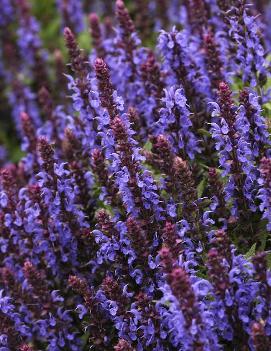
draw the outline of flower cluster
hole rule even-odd
[[[249,4],[244,0],[227,1],[213,0],[176,0],[104,1],[56,0],[45,6],[38,2],[31,8],[31,0],[0,0],[0,197],[0,351],[85,351],[207,351],[234,350],[271,351],[271,283],[270,256],[271,220],[270,63],[270,35],[268,24],[270,6],[265,0]],[[51,15],[55,15],[56,21],[48,27]],[[56,41],[48,40],[55,30]]]

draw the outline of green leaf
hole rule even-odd
[[[201,133],[201,135],[210,137],[211,135],[211,134],[208,130],[201,128],[197,130],[200,135]]]
[[[144,147],[145,150],[150,151],[151,151],[152,147],[152,145],[151,141],[148,140],[145,144]]]
[[[270,237],[270,233],[266,230],[267,222],[266,220],[260,221],[259,218],[256,217],[255,219],[252,219],[252,222],[258,223],[255,230],[259,239],[259,251],[264,251],[266,248],[268,237]]]
[[[90,334],[88,330],[86,333],[82,335],[81,339],[84,347],[85,346],[86,346],[88,342]]]
[[[205,179],[204,177],[197,187],[197,192],[198,198],[201,198],[205,189],[207,181],[206,177]]]
[[[268,269],[271,269],[271,253],[267,254],[267,265]]]
[[[269,233],[267,231],[263,231],[259,233],[260,243],[261,241],[260,250],[260,251],[264,251],[266,247],[266,244]]]
[[[246,254],[244,255],[246,259],[248,259],[255,255],[256,251],[256,243],[254,243]]]

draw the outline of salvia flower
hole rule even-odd
[[[269,29],[267,25],[270,7],[265,0],[248,5],[245,0],[184,0],[93,1],[57,0],[46,5],[28,0],[0,0],[0,347],[0,351],[80,351],[84,350],[105,351],[266,351],[271,349],[271,304],[270,240],[271,222],[270,99]]]
[[[264,218],[268,221],[267,227],[270,231],[271,216],[270,207],[270,185],[271,177],[270,179],[271,171],[271,160],[268,158],[263,158],[261,161],[261,165],[260,169],[261,177],[259,180],[261,187],[259,191],[259,197],[261,201],[260,208],[262,212],[263,210],[263,218]]]

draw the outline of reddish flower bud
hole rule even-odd
[[[132,245],[132,246],[136,252],[138,261],[143,265],[147,265],[148,255],[149,255],[148,248],[149,246],[146,233],[138,221],[131,217],[129,217],[126,222],[128,232],[128,236],[131,241]]]
[[[146,89],[150,95],[154,94],[154,95],[157,99],[161,99],[163,97],[164,93],[164,85],[162,81],[161,76],[160,68],[157,62],[156,61],[154,53],[150,50],[148,54],[148,56],[146,62],[141,65],[141,71],[142,77],[146,87]]]
[[[172,173],[173,173],[174,184],[181,193],[181,197],[183,204],[183,211],[184,217],[189,220],[194,217],[197,206],[196,204],[197,198],[197,194],[193,177],[192,173],[187,162],[183,160],[179,157],[175,157],[173,163]]]
[[[163,267],[163,271],[166,273],[170,273],[172,271],[174,264],[174,260],[171,252],[169,248],[164,246],[159,252],[159,254],[161,262],[161,266]]]
[[[129,107],[128,112],[128,117],[130,122],[132,126],[132,129],[137,132],[140,132],[141,128],[141,121],[139,113],[137,109],[133,107]]]
[[[271,345],[270,338],[266,335],[264,325],[264,323],[260,322],[254,322],[251,329],[253,345],[255,349],[255,351],[268,351],[271,349]]]
[[[176,228],[176,225],[168,221],[167,221],[163,229],[162,234],[163,241],[165,245],[169,248],[174,259],[177,260],[179,255],[182,251],[181,239],[178,236]]]
[[[115,236],[117,233],[117,232],[114,228],[114,224],[110,215],[105,209],[101,209],[99,210],[98,210],[95,217],[96,217],[97,223],[99,228],[103,233],[109,237]]]
[[[68,49],[71,61],[71,65],[74,72],[78,74],[80,76],[87,75],[87,68],[86,59],[84,55],[81,50],[80,50],[76,41],[75,35],[73,33],[70,28],[66,27],[65,29],[64,27],[64,36],[66,45]]]
[[[36,147],[37,143],[35,127],[30,117],[27,113],[23,112],[21,114],[22,128],[25,136],[28,140],[29,144],[28,151],[33,153],[33,155],[36,151]]]
[[[33,347],[27,344],[25,344],[19,347],[21,348],[18,350],[23,351],[34,351]]]
[[[134,350],[128,341],[124,340],[125,339],[121,339],[117,342],[119,343],[114,347],[114,351],[134,351]]]
[[[232,97],[232,92],[230,89],[229,85],[225,82],[220,82],[219,84],[218,97],[218,103],[220,107],[221,112],[221,116],[226,120],[230,127],[231,128],[233,128],[235,123],[236,115],[234,103]]]
[[[41,158],[43,162],[42,166],[45,171],[52,176],[54,175],[54,162],[55,164],[54,155],[54,151],[51,144],[49,144],[48,140],[45,138],[41,137],[38,141],[38,150]]]
[[[172,291],[172,292],[177,299],[180,305],[180,307],[183,313],[188,327],[191,326],[192,320],[195,319],[198,323],[201,319],[197,309],[196,303],[196,299],[189,277],[187,273],[184,269],[180,268],[175,268],[167,275],[167,279]]]
[[[97,54],[98,57],[103,58],[105,57],[105,51],[103,45],[103,41],[101,29],[100,25],[99,18],[96,13],[91,13],[89,16],[89,22],[90,30],[93,42],[93,45],[96,50]]]
[[[220,58],[220,55],[217,44],[215,41],[213,34],[210,30],[204,37],[204,47],[205,51],[207,68],[210,74],[211,79],[212,87],[216,89],[218,88],[219,82],[223,80],[222,68],[223,66],[222,62]]]
[[[50,295],[46,281],[45,277],[44,272],[40,271],[29,261],[25,261],[24,263],[23,270],[24,275],[32,289],[34,293],[39,299],[40,300],[50,304]]]
[[[116,15],[122,30],[123,40],[128,47],[132,50],[135,48],[133,41],[130,36],[135,32],[135,28],[134,24],[124,3],[122,0],[117,0],[116,3]]]
[[[223,297],[221,298],[224,298],[226,289],[229,289],[230,285],[228,273],[228,269],[223,265],[223,256],[220,256],[220,255],[217,249],[213,248],[208,252],[208,274],[210,278],[212,281],[217,293]]]
[[[113,94],[114,90],[110,79],[110,75],[108,67],[102,58],[97,58],[95,61],[94,68],[96,73],[97,81],[98,79],[99,94],[102,106],[107,109],[108,112],[111,119],[112,120],[118,115],[118,111],[115,103],[113,98]]]
[[[107,276],[103,281],[101,285],[101,287],[105,294],[108,299],[117,302],[118,306],[118,314],[124,314],[126,310],[126,306],[128,302],[127,298],[123,295],[123,291],[121,287],[117,281],[113,278],[109,276]]]

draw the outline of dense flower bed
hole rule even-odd
[[[36,18],[29,0],[0,0],[0,96],[1,102],[0,167],[0,351],[72,350],[117,351],[247,351],[271,351],[271,274],[270,270],[271,193],[270,118],[271,112],[270,81],[270,29],[268,25],[271,9],[267,1],[255,1],[250,5],[244,0],[144,0],[127,2],[128,10],[123,1],[83,1],[73,0],[39,1],[39,6],[51,6],[58,22],[56,43],[44,39],[44,18],[41,13]],[[80,44],[91,42],[92,50],[82,50]]]

